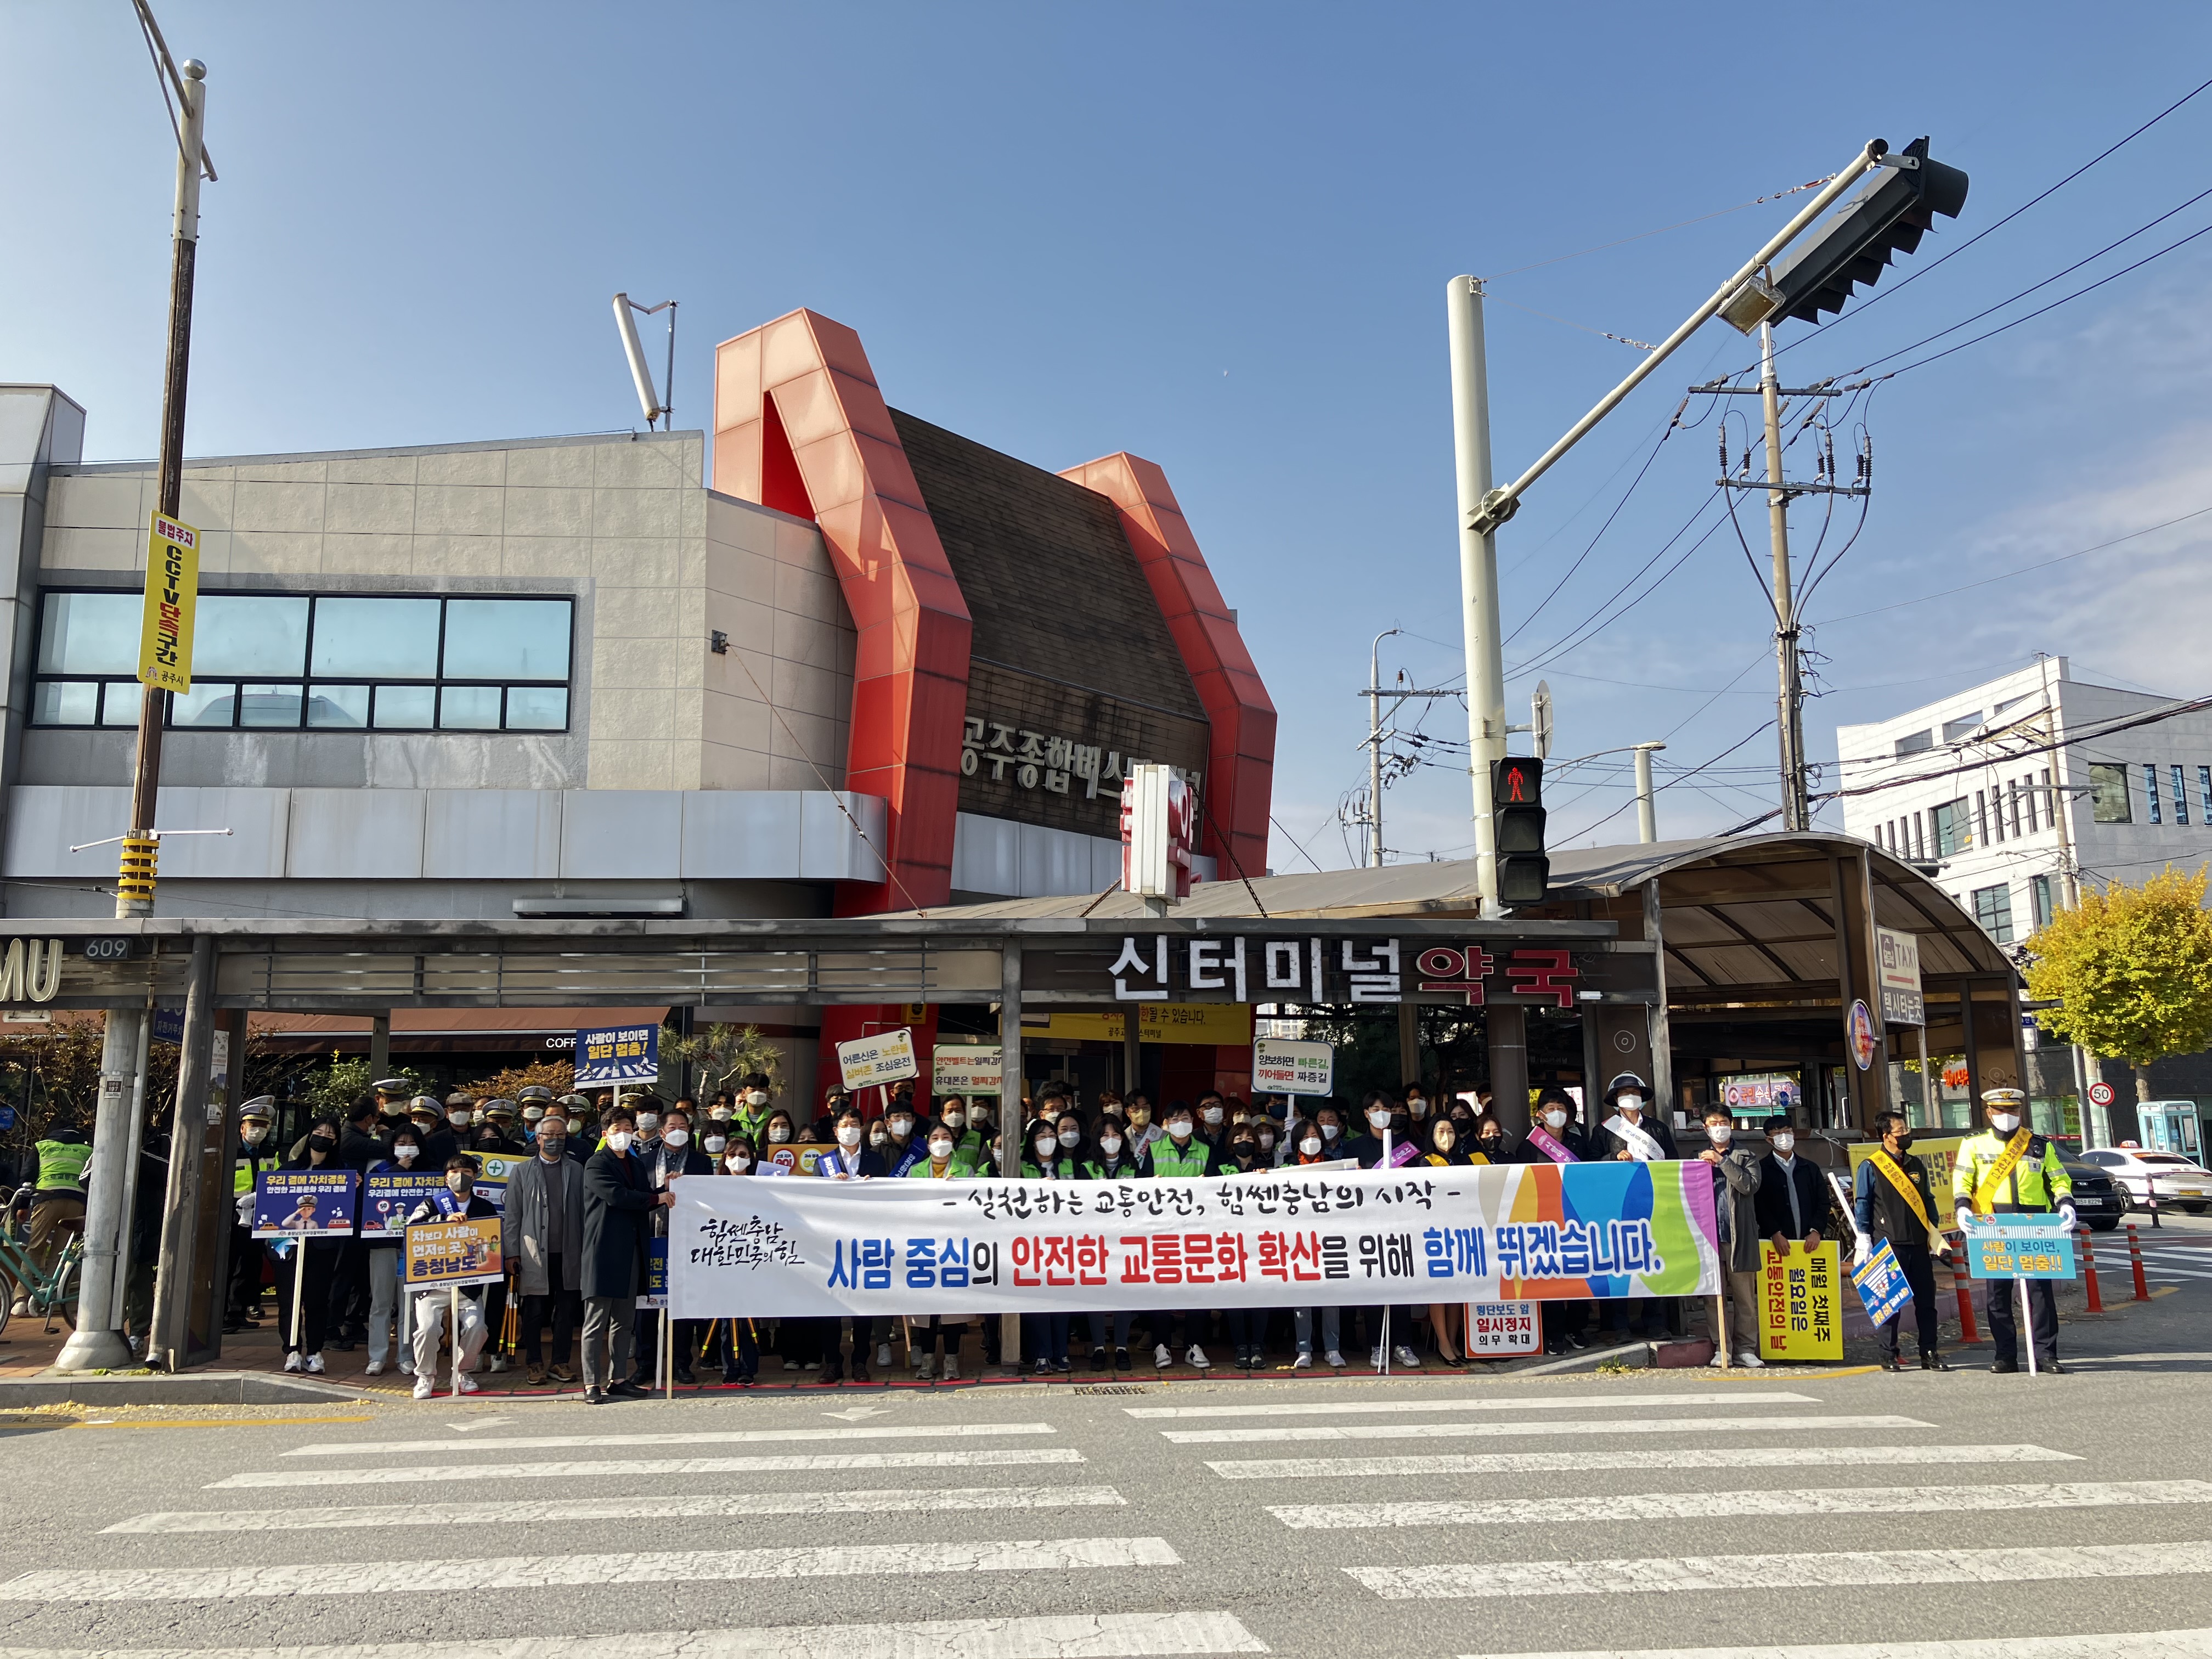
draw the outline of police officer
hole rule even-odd
[[[373,1082],[370,1087],[387,1132],[409,1115],[411,1086],[405,1079],[388,1078]]]
[[[234,1153],[234,1201],[236,1207],[230,1246],[230,1264],[224,1330],[232,1334],[258,1326],[258,1310],[263,1290],[264,1253],[262,1243],[251,1236],[252,1199],[258,1175],[278,1164],[276,1151],[269,1142],[276,1101],[265,1094],[245,1103],[240,1112],[240,1139]]]
[[[1887,1240],[1911,1289],[1922,1368],[1932,1370],[1949,1370],[1939,1354],[1940,1310],[1929,1255],[1948,1253],[1948,1246],[1934,1224],[1936,1209],[1923,1161],[1909,1153],[1913,1137],[1908,1119],[1899,1110],[1877,1113],[1874,1124],[1882,1140],[1879,1149],[1861,1163],[1854,1176],[1854,1217],[1860,1232],[1852,1268],[1862,1267],[1879,1241]],[[1879,1328],[1884,1347],[1883,1370],[1905,1370],[1899,1352],[1903,1309]]]
[[[418,1094],[409,1100],[407,1115],[422,1138],[423,1151],[419,1163],[426,1168],[443,1170],[461,1149],[457,1138],[447,1122],[441,1104],[433,1097]],[[385,1085],[374,1085],[380,1093]]]
[[[592,1109],[588,1100],[580,1094],[573,1093],[559,1097],[547,1111],[550,1117],[556,1107],[562,1116],[568,1133],[568,1155],[580,1162],[586,1162],[599,1141],[592,1127]]]
[[[515,1116],[515,1102],[503,1098],[496,1098],[483,1104],[479,1117],[464,1139],[464,1149],[474,1154],[513,1157],[526,1152],[528,1147],[511,1133]]]
[[[2025,1126],[2026,1095],[2018,1089],[1998,1088],[1982,1091],[1989,1129],[1961,1142],[1954,1168],[1953,1193],[1957,1220],[1963,1231],[1972,1219],[2007,1214],[2059,1214],[2070,1234],[2078,1224],[2070,1181],[2055,1145]],[[2006,1373],[2017,1371],[2019,1343],[2011,1280],[1993,1278],[1984,1281],[1984,1309],[1997,1356],[1991,1371]],[[2057,1317],[2052,1282],[2038,1279],[2025,1281],[2038,1370],[2063,1374],[2057,1353]]]

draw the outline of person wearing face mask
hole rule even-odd
[[[1118,1115],[1108,1115],[1106,1102],[1102,1100],[1101,1113],[1089,1154],[1080,1159],[1080,1172],[1084,1179],[1121,1182],[1151,1177],[1147,1161],[1133,1148],[1129,1131]],[[1111,1367],[1126,1373],[1132,1366],[1127,1346],[1133,1310],[1108,1312],[1094,1310],[1088,1314],[1092,1346],[1090,1364],[1094,1372],[1109,1369],[1109,1337],[1111,1340]]]
[[[659,1139],[641,1151],[634,1146],[633,1155],[641,1156],[647,1179],[657,1191],[666,1191],[682,1176],[713,1174],[714,1165],[695,1143],[689,1114],[679,1105],[669,1109],[660,1120]],[[706,1321],[678,1320],[669,1334],[672,1376],[678,1384],[696,1386],[690,1363],[692,1353],[704,1332]],[[638,1311],[632,1352],[641,1379],[658,1367],[649,1366],[644,1356],[659,1353],[660,1322],[669,1316],[665,1310],[645,1310]],[[668,1231],[669,1212],[664,1208],[652,1213],[652,1237],[665,1237]]]
[[[515,1263],[525,1375],[531,1386],[573,1383],[576,1378],[569,1365],[580,1303],[580,1284],[584,1259],[583,1232],[586,1205],[584,1166],[567,1156],[565,1120],[561,1128],[542,1128],[528,1161],[513,1170],[507,1185],[502,1218],[503,1253]],[[541,1334],[550,1322],[551,1364],[546,1364]]]
[[[1263,1368],[1270,1310],[1232,1307],[1223,1310],[1221,1316],[1237,1366],[1248,1371]],[[1246,1174],[1265,1171],[1268,1165],[1261,1156],[1258,1137],[1249,1117],[1231,1127],[1223,1147],[1222,1173]]]
[[[423,1161],[428,1167],[441,1169],[460,1151],[458,1139],[447,1123],[440,1102],[426,1095],[417,1095],[410,1101],[408,1116],[420,1135],[423,1149]]]
[[[1297,1353],[1293,1362],[1293,1370],[1311,1370],[1314,1362],[1313,1328],[1316,1312],[1320,1315],[1324,1361],[1334,1369],[1343,1370],[1345,1362],[1340,1348],[1340,1308],[1333,1305],[1321,1308],[1300,1307],[1293,1314]],[[1298,1167],[1330,1161],[1334,1155],[1317,1121],[1294,1118],[1287,1127],[1287,1155],[1284,1165],[1286,1174],[1294,1173]]]
[[[1125,1109],[1132,1153],[1139,1156],[1146,1154],[1152,1145],[1164,1136],[1164,1131],[1155,1120],[1155,1109],[1150,1097],[1142,1090],[1132,1091],[1126,1098]]]
[[[1284,1153],[1280,1126],[1273,1119],[1263,1115],[1254,1119],[1253,1131],[1261,1164],[1265,1167],[1277,1167],[1283,1160]]]
[[[838,1181],[884,1177],[889,1171],[881,1154],[864,1146],[865,1122],[860,1109],[848,1104],[839,1112],[833,1130],[836,1145],[818,1158],[817,1176]],[[842,1382],[845,1372],[841,1327],[849,1316],[851,1334],[851,1378],[857,1384],[872,1382],[868,1363],[875,1322],[870,1316],[854,1314],[850,1316],[833,1315],[810,1322],[820,1342],[823,1358],[819,1381],[827,1385]]]
[[[1989,1129],[1963,1140],[1954,1158],[1953,1190],[1955,1217],[1961,1229],[1995,1215],[2058,1213],[2070,1233],[2078,1224],[2070,1179],[2051,1140],[2034,1133],[2024,1121],[2026,1096],[2015,1088],[1988,1088],[1982,1091]],[[2018,1370],[2017,1293],[2011,1279],[1984,1280],[1984,1306],[1996,1356],[1990,1370],[2005,1374]],[[2027,1280],[2033,1342],[2039,1371],[2063,1373],[2057,1357],[2056,1308],[2052,1280]]]
[[[472,1118],[466,1140],[466,1149],[477,1155],[500,1157],[518,1157],[527,1149],[508,1132],[515,1114],[515,1102],[502,1098],[486,1103],[479,1114]]]
[[[1474,1123],[1473,1156],[1479,1161],[1493,1164],[1516,1162],[1514,1157],[1515,1143],[1495,1113],[1486,1112],[1479,1116]]]
[[[725,1386],[750,1386],[757,1379],[760,1359],[757,1336],[752,1319],[743,1316],[731,1316],[712,1322],[711,1349],[701,1356],[704,1361],[720,1364]],[[757,1170],[757,1149],[750,1139],[741,1133],[728,1136],[714,1160],[716,1174],[729,1176],[750,1176]],[[707,1127],[711,1130],[727,1127],[726,1120],[715,1120],[711,1115],[717,1109],[710,1104]]]
[[[1879,1241],[1887,1241],[1911,1289],[1921,1367],[1931,1370],[1950,1370],[1940,1354],[1941,1311],[1930,1255],[1948,1255],[1948,1248],[1933,1221],[1937,1211],[1923,1163],[1910,1152],[1913,1134],[1906,1115],[1894,1109],[1876,1113],[1874,1125],[1881,1146],[1860,1164],[1854,1176],[1853,1205],[1859,1236],[1852,1264],[1854,1270],[1863,1266]],[[1904,1311],[1902,1308],[1877,1329],[1883,1345],[1883,1369],[1893,1372],[1905,1369],[1899,1350]]]
[[[1755,1197],[1759,1235],[1773,1245],[1778,1255],[1787,1256],[1793,1241],[1802,1240],[1808,1255],[1818,1249],[1823,1239],[1835,1237],[1838,1231],[1832,1190],[1823,1171],[1809,1159],[1796,1156],[1796,1135],[1787,1115],[1778,1115],[1768,1121],[1770,1153],[1759,1164],[1761,1181]]]
[[[339,1352],[349,1352],[366,1340],[372,1295],[368,1242],[356,1237],[343,1246],[333,1273],[330,1320],[331,1346]],[[368,1170],[383,1160],[385,1151],[379,1108],[373,1094],[364,1092],[347,1109],[338,1146],[337,1163],[365,1176]]]
[[[1565,1164],[1585,1161],[1593,1156],[1592,1147],[1577,1121],[1577,1108],[1574,1097],[1554,1085],[1540,1091],[1528,1133],[1518,1140],[1506,1158],[1507,1162]],[[1598,1317],[1598,1306],[1593,1300],[1544,1302],[1540,1308],[1547,1352],[1559,1353],[1588,1347],[1587,1328]]]
[[[1433,1109],[1426,1091],[1419,1082],[1407,1082],[1401,1092],[1409,1121],[1415,1127],[1417,1133],[1424,1129]]]
[[[509,1156],[519,1156],[529,1151],[520,1129],[519,1118],[520,1103],[525,1091],[519,1091],[514,1100],[495,1099],[483,1109],[486,1126],[495,1131],[509,1145]],[[550,1097],[550,1090],[544,1093]]]
[[[399,1372],[412,1376],[411,1299],[403,1296],[400,1284],[402,1238],[396,1236],[361,1240],[366,1247],[369,1297],[365,1337],[369,1356],[366,1375],[381,1375],[391,1359],[394,1324],[398,1324]],[[411,1124],[401,1122],[380,1146],[380,1155],[365,1174],[414,1174],[419,1170],[420,1142]],[[366,1196],[360,1206],[364,1224],[372,1218]]]
[[[754,1143],[757,1149],[760,1146],[771,1105],[770,1079],[763,1073],[749,1073],[739,1080],[734,1103],[735,1111],[732,1121],[735,1130]]]
[[[1323,1158],[1332,1161],[1346,1156],[1346,1139],[1345,1130],[1346,1115],[1342,1109],[1332,1103],[1319,1106],[1315,1111],[1313,1123],[1323,1143]],[[1309,1161],[1301,1157],[1300,1162]]]
[[[585,1165],[585,1216],[579,1289],[584,1303],[582,1368],[586,1403],[600,1404],[615,1396],[645,1397],[644,1391],[629,1380],[636,1299],[645,1276],[653,1212],[672,1205],[673,1194],[654,1188],[634,1149],[635,1116],[627,1108],[613,1108],[604,1121],[605,1139]]]
[[[882,1122],[885,1137],[881,1148],[890,1175],[902,1178],[927,1156],[927,1139],[917,1133],[918,1121],[910,1095],[902,1097],[895,1095]]]
[[[1226,1109],[1223,1097],[1211,1090],[1200,1096],[1196,1120],[1196,1133],[1200,1139],[1218,1152],[1223,1147],[1227,1134]]]
[[[959,1158],[980,1170],[988,1163],[988,1150],[981,1138],[974,1133],[970,1126],[967,1102],[958,1096],[944,1096],[936,1099],[937,1115],[933,1129],[939,1127],[950,1131],[955,1142],[955,1152]]]
[[[526,1142],[534,1142],[540,1124],[546,1114],[546,1104],[541,1101],[525,1099],[520,1103],[521,1135]]]
[[[1195,1133],[1195,1121],[1189,1105],[1179,1101],[1171,1103],[1164,1115],[1164,1133],[1146,1152],[1154,1179],[1196,1179],[1218,1176],[1223,1168],[1212,1148]],[[1184,1312],[1185,1364],[1201,1371],[1211,1368],[1201,1341],[1211,1323],[1211,1314],[1194,1310]],[[1170,1370],[1174,1361],[1170,1336],[1175,1314],[1158,1311],[1148,1318],[1154,1340],[1156,1369]]]
[[[1592,1157],[1597,1161],[1649,1162],[1675,1161],[1679,1157],[1670,1128],[1647,1108],[1649,1087],[1635,1073],[1617,1073],[1607,1088],[1601,1124],[1591,1132]],[[1674,1326],[1674,1297],[1621,1297],[1608,1298],[1603,1304],[1604,1328],[1638,1338],[1667,1334]]]
[[[1414,1139],[1410,1120],[1404,1108],[1381,1091],[1371,1091],[1363,1097],[1361,1109],[1367,1131],[1350,1140],[1342,1155],[1357,1159],[1363,1169],[1398,1168],[1413,1162],[1421,1155],[1421,1143]],[[1385,1347],[1396,1364],[1408,1370],[1418,1370],[1420,1363],[1412,1345],[1416,1307],[1376,1305],[1363,1310],[1372,1367],[1379,1373],[1385,1369]]]
[[[851,1092],[838,1085],[833,1085],[825,1092],[823,1110],[806,1128],[806,1139],[812,1143],[824,1144],[834,1142],[837,1121],[841,1114],[854,1104]]]
[[[289,1314],[285,1320],[286,1371],[319,1374],[325,1370],[322,1354],[328,1332],[331,1287],[337,1263],[347,1240],[340,1237],[297,1237],[283,1259],[279,1286],[279,1307],[288,1310],[294,1305],[294,1279],[305,1275],[297,1290],[301,1311],[300,1340],[294,1341]],[[339,1169],[340,1129],[336,1122],[325,1118],[315,1121],[302,1141],[301,1153],[283,1164],[287,1170]]]
[[[549,1129],[552,1127],[550,1120],[557,1116],[564,1123],[568,1141],[568,1156],[580,1163],[586,1162],[597,1144],[597,1136],[592,1127],[592,1107],[582,1095],[572,1093],[558,1098],[547,1110],[541,1125]]]
[[[234,1203],[237,1209],[233,1227],[224,1330],[227,1334],[257,1328],[266,1257],[262,1241],[252,1238],[251,1228],[253,1194],[258,1175],[278,1166],[276,1150],[269,1144],[275,1097],[264,1095],[245,1103],[240,1113],[240,1139],[234,1154]]]
[[[383,1128],[387,1133],[410,1116],[410,1097],[413,1091],[412,1087],[405,1079],[388,1078],[371,1083],[370,1091],[377,1103]]]
[[[437,1392],[436,1376],[439,1350],[450,1312],[453,1324],[450,1344],[454,1388],[461,1394],[477,1393],[477,1386],[469,1375],[489,1334],[484,1310],[485,1284],[459,1286],[457,1311],[452,1287],[431,1286],[416,1290],[411,1297],[412,1340],[416,1379],[412,1395],[418,1400],[430,1398]],[[407,1218],[408,1225],[431,1221],[498,1218],[499,1209],[474,1190],[481,1170],[475,1158],[459,1153],[447,1162],[445,1188],[418,1204]]]
[[[761,1135],[755,1144],[760,1148],[761,1161],[765,1164],[775,1161],[777,1152],[793,1144],[797,1135],[794,1122],[789,1113],[780,1108],[767,1114]]]
[[[648,1155],[659,1146],[663,1123],[663,1113],[658,1097],[649,1093],[631,1103],[635,1117],[635,1136],[633,1152],[641,1155]]]
[[[1723,1295],[1729,1346],[1736,1364],[1756,1369],[1764,1364],[1758,1352],[1762,1307],[1759,1281],[1759,1227],[1756,1199],[1763,1177],[1763,1161],[1747,1149],[1735,1146],[1731,1112],[1723,1103],[1707,1106],[1702,1119],[1707,1144],[1696,1156],[1711,1168],[1715,1182],[1716,1209],[1723,1272]]]
[[[915,1381],[928,1381],[937,1375],[947,1382],[958,1380],[958,1352],[967,1328],[965,1316],[931,1315],[925,1324],[918,1319],[909,1321],[909,1340]],[[958,1127],[940,1120],[916,1139],[921,1154],[904,1173],[904,1178],[916,1180],[970,1180],[977,1177],[978,1166],[961,1150]]]
[[[1462,1144],[1461,1127],[1446,1116],[1427,1126],[1425,1138],[1418,1122],[1413,1131],[1426,1149],[1417,1163],[1425,1167],[1462,1167],[1499,1161],[1486,1155],[1486,1151],[1470,1151]],[[1468,1358],[1460,1352],[1463,1304],[1453,1303],[1429,1304],[1428,1321],[1431,1346],[1442,1363],[1454,1366],[1465,1365]]]

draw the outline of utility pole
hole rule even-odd
[[[1369,849],[1368,866],[1379,868],[1383,865],[1382,814],[1382,783],[1379,665],[1380,640],[1403,631],[1395,627],[1376,636],[1370,649],[1370,681],[1368,694],[1370,714],[1370,748]]]
[[[1447,292],[1463,631],[1468,710],[1469,770],[1480,896],[1485,917],[1500,914],[1492,785],[1492,763],[1508,752],[1495,546],[1495,523],[1481,524],[1477,516],[1492,489],[1481,279],[1463,274],[1450,280]]]
[[[1787,521],[1790,492],[1784,486],[1779,401],[1771,322],[1759,324],[1762,357],[1761,396],[1763,404],[1778,686],[1778,719],[1784,830],[1800,832],[1810,827],[1802,726],[1802,695],[1798,651],[1800,631],[1794,609]]]
[[[1650,741],[1634,745],[1634,773],[1637,799],[1639,844],[1651,844],[1657,841],[1651,757],[1654,751],[1664,750],[1665,742]]]
[[[55,1362],[64,1370],[118,1369],[131,1364],[131,1352],[118,1328],[122,1304],[115,1278],[119,1241],[125,1224],[125,1178],[139,1154],[131,1139],[130,1098],[147,1013],[136,1005],[110,1006],[106,1013],[83,1235],[84,1257],[77,1322]],[[205,67],[197,60],[172,64],[144,0],[139,0],[138,14],[179,100],[178,154],[173,226],[173,265],[158,483],[158,511],[173,518],[179,508],[200,183],[204,162]],[[154,833],[161,741],[170,695],[149,684],[143,694],[128,831],[124,838],[116,910],[118,919],[139,919],[151,915],[156,847]]]

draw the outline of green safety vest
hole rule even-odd
[[[974,1178],[977,1173],[976,1166],[962,1154],[957,1147],[947,1166],[947,1176],[936,1178],[966,1179]],[[933,1179],[932,1165],[926,1156],[908,1171],[905,1179]]]
[[[1126,1155],[1119,1160],[1115,1170],[1109,1173],[1103,1160],[1086,1160],[1082,1166],[1085,1176],[1094,1180],[1122,1180],[1137,1178],[1146,1172],[1135,1159]]]
[[[1206,1175],[1212,1150],[1194,1133],[1180,1153],[1176,1151],[1172,1139],[1164,1137],[1152,1143],[1149,1158],[1156,1177],[1200,1177]]]
[[[2046,1137],[2032,1134],[2026,1154],[2016,1161],[1999,1190],[1995,1206],[1997,1212],[2041,1212],[2054,1210],[2059,1199],[2072,1199],[2072,1184],[2055,1147]],[[2013,1137],[1988,1130],[1964,1139],[1954,1156],[1953,1190],[1954,1204],[1968,1204],[1992,1167],[2001,1160]],[[2005,1188],[2011,1189],[2012,1198],[2005,1198]]]
[[[82,1194],[82,1176],[94,1151],[88,1144],[43,1139],[36,1144],[39,1163],[38,1190],[42,1193],[72,1192]]]
[[[1049,1170],[1036,1163],[1024,1158],[1021,1165],[1022,1177],[1028,1179],[1075,1179],[1078,1168],[1073,1157],[1064,1156],[1054,1160]]]

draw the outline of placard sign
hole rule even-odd
[[[396,1167],[372,1171],[365,1177],[362,1204],[362,1238],[393,1238],[404,1235],[406,1218],[418,1206],[444,1189],[445,1178],[443,1171],[401,1170]]]
[[[1925,1011],[1916,935],[1877,927],[1875,955],[1876,979],[1884,1025],[1924,1026]]]
[[[494,1282],[503,1278],[501,1221],[491,1217],[417,1223],[405,1228],[402,1249],[404,1285],[411,1291]]]
[[[940,1046],[933,1050],[933,1092],[940,1096],[998,1095],[1001,1091],[1002,1051],[999,1045]]]
[[[848,1090],[880,1085],[919,1076],[910,1028],[900,1027],[836,1044],[842,1085]]]
[[[574,1082],[579,1088],[657,1081],[659,1072],[657,1050],[659,1029],[655,1024],[596,1030],[580,1030],[576,1032]]]
[[[1970,1274],[1972,1279],[2070,1279],[2075,1277],[2075,1241],[2061,1216],[2014,1215],[1997,1217],[1993,1223],[1970,1224],[1964,1235]]]
[[[1870,1322],[1878,1327],[1895,1317],[1912,1297],[1912,1291],[1889,1240],[1882,1239],[1864,1264],[1853,1271],[1853,1281]]]
[[[1468,1358],[1535,1354],[1542,1349],[1539,1303],[1522,1301],[1504,1303],[1479,1303],[1466,1304],[1464,1352]]]
[[[1327,1096],[1333,1092],[1333,1044],[1322,1042],[1261,1037],[1254,1039],[1252,1087],[1255,1091],[1306,1096]]]
[[[637,1297],[636,1305],[640,1310],[664,1310],[668,1304],[667,1284],[668,1239],[665,1237],[657,1237],[647,1240],[647,1263],[642,1293]]]
[[[361,1176],[353,1170],[342,1169],[264,1170],[256,1177],[252,1236],[263,1238],[351,1233],[353,1224],[356,1188]]]
[[[1838,1243],[1826,1240],[1809,1255],[1802,1241],[1790,1241],[1787,1255],[1778,1255],[1769,1241],[1760,1244],[1762,1312],[1759,1351],[1762,1359],[1800,1362],[1842,1358],[1842,1312],[1838,1294],[1840,1270]]]
[[[191,690],[194,624],[200,554],[199,531],[157,511],[151,515],[137,678],[146,687],[182,694]]]

